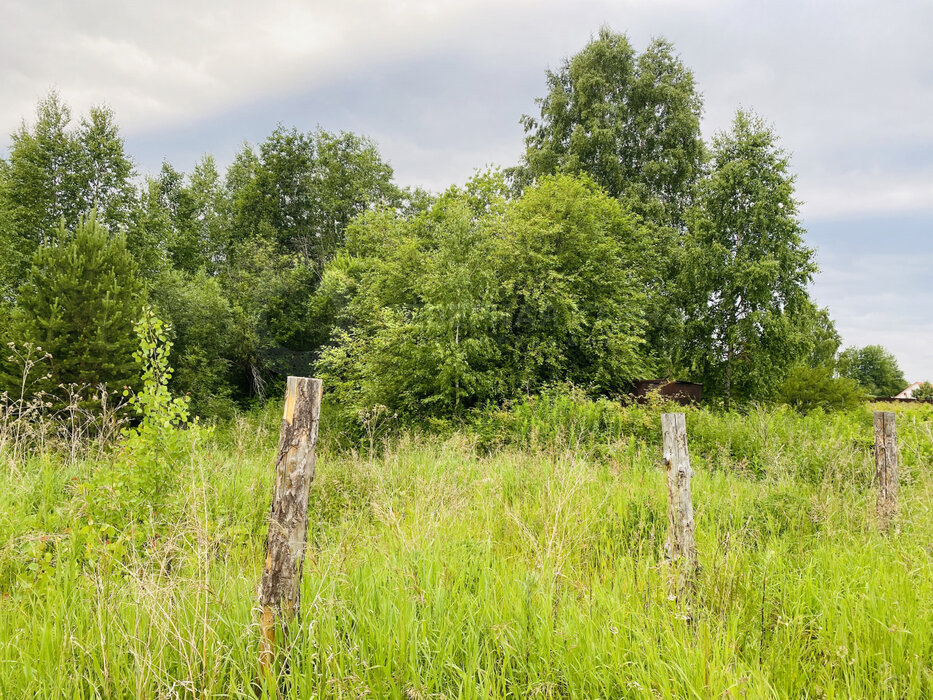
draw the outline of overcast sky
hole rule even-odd
[[[115,0],[0,0],[0,152],[6,155],[10,132],[34,113],[36,100],[55,87],[78,115],[93,103],[111,105],[141,173],[156,172],[164,158],[186,170],[206,151],[226,165],[245,140],[259,142],[280,122],[301,129],[353,130],[374,137],[401,182],[439,190],[467,179],[477,167],[514,164],[522,150],[521,114],[534,112],[534,99],[545,92],[545,71],[580,49],[602,24],[628,35],[639,51],[658,34],[671,40],[694,74],[705,101],[704,135],[726,127],[737,107],[752,108],[772,123],[793,158],[804,222],[822,270],[813,284],[817,302],[828,305],[846,344],[882,343],[896,354],[909,381],[933,377],[933,0],[819,2],[815,0],[572,0],[506,0],[286,2],[244,0],[135,3]]]

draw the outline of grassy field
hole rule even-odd
[[[667,529],[664,475],[660,469],[659,410],[555,399],[527,403],[441,436],[404,435],[387,440],[374,455],[336,447],[324,419],[303,586],[303,620],[292,629],[282,696],[290,698],[644,698],[933,698],[933,409],[898,407],[902,471],[900,514],[889,534],[881,533],[874,515],[871,411],[801,416],[786,410],[760,408],[745,415],[688,411],[700,571],[691,599],[671,599],[663,546]],[[113,466],[132,457],[117,449],[107,458],[67,463],[54,451],[6,464],[0,487],[0,694],[4,698],[243,698],[276,693],[256,686],[256,592],[263,555],[278,418],[271,408],[187,440],[156,500],[141,504]]]

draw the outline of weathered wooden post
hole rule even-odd
[[[898,479],[896,421],[894,412],[874,411],[874,430],[876,478],[878,491],[876,508],[878,517],[883,527],[887,527],[897,511]]]
[[[669,524],[667,546],[667,555],[675,569],[675,579],[677,594],[683,593],[697,569],[697,559],[694,535],[694,521],[690,483],[692,475],[688,451],[685,415],[681,413],[667,413],[661,415],[663,451],[663,460],[667,473],[668,499],[668,518]]]
[[[316,449],[322,390],[322,380],[288,376],[284,409],[276,461],[273,497],[267,538],[265,563],[259,590],[259,601],[261,609],[260,630],[261,635],[259,661],[264,674],[271,679],[275,660],[276,624],[285,630],[288,624],[300,611],[300,588],[308,520],[308,507],[310,486],[315,474]]]

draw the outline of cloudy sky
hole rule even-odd
[[[54,87],[78,114],[94,103],[112,106],[141,173],[156,172],[164,158],[186,170],[206,151],[226,165],[244,141],[259,142],[280,122],[303,129],[355,130],[375,138],[402,184],[417,184],[437,190],[468,178],[477,167],[514,164],[523,149],[519,115],[534,112],[534,99],[545,91],[544,72],[581,48],[602,24],[628,35],[639,50],[658,34],[671,40],[694,73],[705,100],[704,135],[726,127],[736,107],[752,108],[772,123],[793,158],[804,222],[822,269],[813,286],[818,302],[828,305],[847,344],[881,343],[895,352],[908,379],[933,379],[933,0],[844,1],[798,0],[422,0],[360,0],[287,2],[243,0],[133,3],[122,0],[0,0],[0,154],[8,151],[8,134],[33,113],[37,99]]]

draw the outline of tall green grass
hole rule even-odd
[[[901,510],[893,530],[884,536],[874,521],[870,412],[807,416],[765,407],[743,415],[689,410],[687,418],[695,469],[694,498],[701,571],[690,599],[671,600],[663,548],[667,528],[664,478],[659,466],[659,408],[623,407],[554,396],[517,406],[446,437],[395,437],[374,453],[358,454],[329,447],[326,422],[311,502],[308,556],[302,588],[304,616],[291,628],[283,697],[372,698],[727,698],[732,697],[921,698],[933,696],[933,418],[927,409],[900,411],[902,471]],[[257,686],[256,588],[261,568],[278,417],[269,411],[221,428],[177,465],[180,487],[171,504],[117,532],[90,521],[79,488],[105,469],[98,461],[66,465],[54,455],[38,456],[0,478],[0,696],[58,698],[274,698],[273,688]]]

